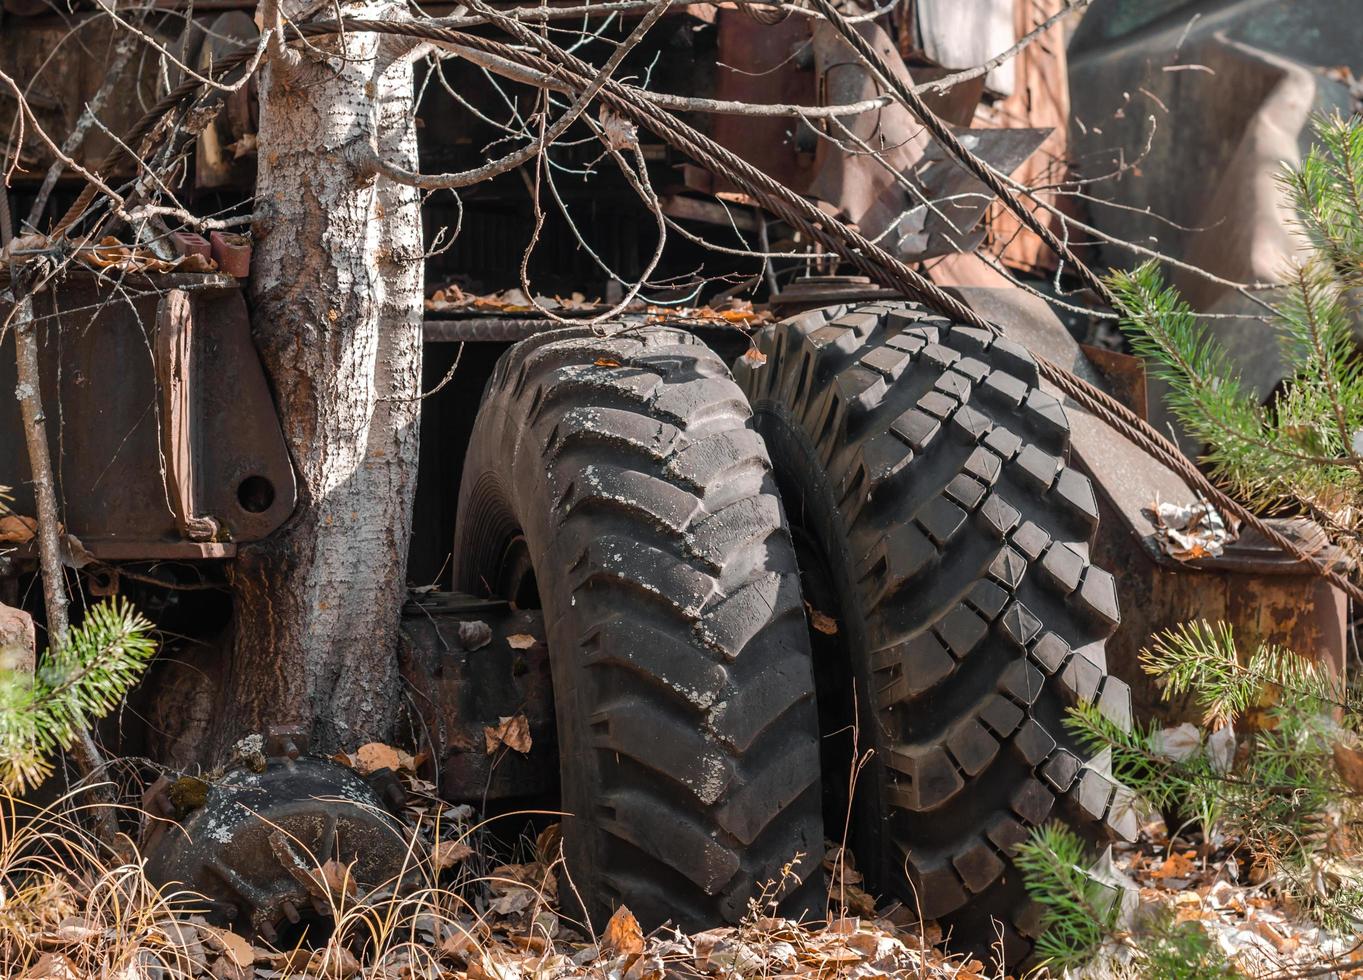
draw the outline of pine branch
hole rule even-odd
[[[1266,694],[1311,703],[1312,710],[1355,709],[1360,706],[1349,704],[1338,680],[1318,670],[1313,662],[1279,646],[1260,644],[1243,664],[1231,625],[1223,622],[1214,625],[1204,620],[1185,623],[1156,635],[1153,646],[1141,651],[1140,659],[1144,670],[1164,682],[1166,699],[1192,693],[1204,713],[1204,724],[1218,727],[1266,700]]]
[[[1267,407],[1244,384],[1227,352],[1174,290],[1165,286],[1152,262],[1128,273],[1114,273],[1109,281],[1123,308],[1124,327],[1134,351],[1149,361],[1153,373],[1170,385],[1169,406],[1187,431],[1205,444],[1204,461],[1230,488],[1265,510],[1284,509],[1317,517],[1335,542],[1357,558],[1363,550],[1363,364],[1354,337],[1354,325],[1363,299],[1363,122],[1337,115],[1315,119],[1317,144],[1298,165],[1283,172],[1279,179],[1293,205],[1306,254],[1290,270],[1271,319],[1289,369],[1283,384]]]
[[[112,601],[91,608],[80,627],[70,630],[66,641],[59,649],[49,651],[31,678],[12,671],[0,673],[0,784],[15,793],[34,786],[51,772],[50,756],[66,746],[95,720],[111,711],[140,677],[155,653],[150,624],[124,601]]]
[[[1042,933],[1037,943],[1037,952],[1043,960],[1060,967],[1078,965],[1091,956],[1114,927],[1121,908],[1117,890],[1094,878],[1086,869],[1092,863],[1080,838],[1069,828],[1055,823],[1034,829],[1030,839],[1020,845],[1014,859],[1022,874],[1028,894],[1042,907]]]

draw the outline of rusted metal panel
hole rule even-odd
[[[296,495],[294,476],[266,380],[251,338],[245,301],[235,281],[219,276],[126,277],[116,283],[80,272],[35,297],[49,432],[58,451],[57,481],[64,523],[96,559],[228,557],[238,542],[260,539],[278,527],[292,511]],[[10,469],[0,472],[0,482],[15,485],[15,511],[33,513],[20,419],[14,401],[0,405],[0,457]],[[0,390],[14,390],[14,357],[8,342],[0,351]]]
[[[809,18],[793,16],[774,26],[762,25],[739,10],[718,10],[718,64],[715,70],[713,98],[765,104],[815,105],[817,89],[810,44]],[[814,178],[814,133],[802,122],[788,118],[718,115],[713,118],[710,134],[715,140],[784,185],[803,192]]]
[[[1298,162],[1311,141],[1310,121],[1314,113],[1355,110],[1348,87],[1320,66],[1344,66],[1363,76],[1363,23],[1356,0],[1223,0],[1213,4],[1184,0],[1097,0],[1081,21],[1068,50],[1073,119],[1070,135],[1073,156],[1087,178],[1109,175],[1086,186],[1087,192],[1115,206],[1090,206],[1090,222],[1118,240],[1141,242],[1221,277],[1221,282],[1174,269],[1170,277],[1196,310],[1223,315],[1205,326],[1225,343],[1246,384],[1266,397],[1286,369],[1274,328],[1263,322],[1259,299],[1235,289],[1234,282],[1277,282],[1300,246],[1285,220],[1289,202],[1276,176],[1284,165]],[[1142,260],[1123,249],[1099,243],[1099,256],[1104,264],[1129,267]],[[1152,403],[1152,420],[1162,429],[1170,415]]]
[[[411,703],[419,727],[433,748],[434,775],[442,798],[457,802],[503,801],[551,797],[558,785],[557,741],[548,652],[542,614],[536,610],[515,610],[509,603],[444,593],[415,596],[404,611],[400,668],[405,683],[416,694]],[[501,718],[525,714],[532,740],[529,755],[511,751],[488,753],[484,728],[496,726]],[[514,648],[507,639],[517,635],[535,640],[523,649]]]
[[[1070,93],[1067,73],[1066,26],[1062,18],[1011,60],[1015,83],[1008,97],[992,102],[980,102],[971,125],[978,128],[1023,127],[1048,129],[1050,133],[1035,153],[1013,173],[1014,180],[1031,187],[1052,186],[1068,178],[1070,152],[1067,132],[1070,110]],[[1016,217],[999,202],[993,204],[986,220],[987,234],[983,247],[1011,267],[1029,270],[1052,270],[1058,259],[1035,233],[1023,227]],[[1014,36],[1020,38],[1063,9],[1063,0],[1013,0]],[[1069,211],[1071,198],[1053,191],[1037,191],[1039,200]],[[1037,216],[1063,239],[1059,219],[1041,210]],[[991,53],[991,57],[1010,45],[1006,44]]]
[[[823,123],[828,138],[820,141],[816,159],[817,173],[807,193],[830,204],[864,234],[905,260],[918,260],[972,249],[985,234],[978,226],[993,196],[937,144],[908,109],[894,102],[883,108]],[[814,28],[813,47],[821,105],[847,105],[882,96],[882,84],[831,26],[819,21]],[[1047,136],[1047,130],[1023,129],[957,130],[956,135],[972,152],[1003,173],[1011,173],[1030,156]],[[883,54],[903,81],[914,83],[887,32],[876,24],[867,22],[856,26],[870,45]]]
[[[24,19],[8,16],[0,33],[0,69],[25,86],[26,99],[43,129],[61,139],[71,128],[83,110],[107,80],[109,56],[120,28],[108,16],[85,13],[69,14]],[[129,132],[145,110],[157,100],[157,59],[133,57],[124,66],[115,95],[107,100],[99,113],[100,126],[92,126],[72,156],[84,166],[95,167],[115,144],[106,131],[117,134]],[[18,104],[8,87],[0,85],[0,125],[5,132],[24,133],[18,167],[8,176],[13,182],[41,181],[54,156],[31,126],[15,126]],[[178,18],[162,18],[148,29],[156,40],[173,49]],[[114,173],[101,174],[106,179],[131,175],[134,170],[126,163]],[[46,0],[41,0],[45,11],[54,9]]]
[[[1107,391],[1145,420],[1148,415],[1148,400],[1147,377],[1144,360],[1136,356],[1092,345],[1080,345],[1084,355],[1105,377]]]

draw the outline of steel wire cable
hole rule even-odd
[[[1005,333],[922,274],[650,100],[646,92],[609,78],[597,96],[614,113],[648,130],[716,175],[733,182],[765,207],[878,282],[954,320],[1001,337]],[[1035,354],[1042,375],[1062,392],[1181,477],[1207,499],[1355,599],[1363,601],[1363,588],[1336,569],[1336,558],[1307,551],[1216,486],[1169,439],[1111,395],[1044,357]],[[349,19],[288,26],[294,37],[311,38],[351,31],[371,31],[433,42],[479,52],[534,70],[549,84],[577,93],[599,82],[596,68],[479,0],[470,0],[471,7],[522,43],[538,50],[539,54],[430,22]],[[918,117],[946,149],[1000,197],[1003,202],[1117,312],[1124,311],[1105,283],[1026,208],[997,173],[968,151],[907,86],[900,85],[878,54],[825,0],[811,0]],[[189,78],[157,103],[139,122],[123,145],[111,149],[101,168],[108,171],[151,135],[159,119],[196,95],[204,83]],[[92,202],[97,189],[89,185],[59,224],[54,236],[69,227]],[[255,52],[248,49],[223,58],[214,69],[219,79],[248,62]]]

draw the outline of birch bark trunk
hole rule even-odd
[[[300,485],[297,509],[287,524],[268,540],[241,548],[234,570],[235,644],[226,682],[219,735],[209,752],[218,756],[239,737],[277,724],[310,730],[314,751],[329,751],[389,736],[400,694],[396,655],[417,464],[423,270],[418,192],[386,180],[358,178],[349,162],[355,146],[367,143],[404,168],[417,169],[411,58],[377,34],[349,33],[305,50],[297,65],[273,58],[261,80],[257,206],[251,286],[253,331],[270,381]],[[345,14],[357,17],[399,16],[400,6],[380,0],[347,4]]]

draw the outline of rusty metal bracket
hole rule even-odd
[[[246,304],[237,282],[217,275],[122,276],[117,281],[77,272],[34,298],[44,390],[52,392],[50,413],[61,455],[56,467],[64,524],[96,560],[231,557],[238,542],[258,540],[280,526],[294,509],[296,481],[265,376],[252,340]],[[0,483],[14,486],[16,512],[32,514],[31,492],[18,468],[24,457],[22,423],[12,402],[0,406]],[[0,390],[13,390],[13,358],[0,354]]]
[[[558,786],[557,744],[552,686],[542,614],[537,610],[515,610],[509,603],[450,593],[428,593],[414,596],[404,609],[399,668],[410,691],[418,692],[411,702],[418,730],[428,733],[433,749],[432,765],[442,798],[455,802],[491,803],[550,798]],[[525,714],[533,744],[528,756],[513,752],[488,754],[484,730],[515,714]]]

